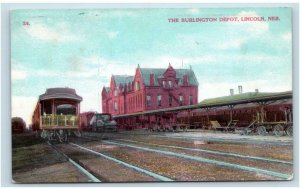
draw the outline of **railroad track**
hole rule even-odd
[[[93,150],[82,146],[74,143],[69,143],[72,145],[79,148],[96,155],[102,157],[106,158],[107,159],[125,166],[126,167],[130,168],[139,172],[147,175],[159,180],[160,181],[174,181],[171,179],[153,172],[136,166],[132,164],[122,161],[112,157],[99,152]]]
[[[288,180],[292,179],[292,175],[264,169],[241,165],[233,163],[227,163],[229,162],[215,160],[189,155],[187,155],[183,153],[179,153],[166,150],[161,150],[147,147],[143,147],[129,144],[111,141],[101,141],[106,144],[110,144],[120,146],[149,152],[153,152],[169,156],[173,156],[189,160],[197,161],[198,162],[212,164],[242,171],[252,172],[256,173],[270,176],[281,179]]]
[[[147,143],[139,141],[122,139],[116,139],[114,140],[121,141],[130,142],[134,143],[147,145],[151,146],[167,148],[184,150],[202,153],[217,155],[222,156],[236,157],[238,158],[255,160],[269,162],[276,163],[280,163],[284,164],[293,165],[293,162],[286,161],[275,159],[261,157],[255,156],[238,154],[236,153],[232,153],[222,152],[214,150],[207,150],[191,148],[185,148],[187,147],[164,145],[151,143]]]
[[[69,142],[71,143],[66,144],[66,145],[75,147],[85,152],[92,154],[101,158],[104,158],[110,161],[114,162],[127,168],[127,169],[131,169],[139,173],[153,178],[159,181],[170,181],[168,182],[175,181],[171,179],[162,175],[156,173],[152,171],[147,170],[134,165],[124,161],[122,161],[107,155],[103,153],[98,152],[88,148],[75,143]],[[82,173],[88,177],[92,182],[103,182],[89,171],[81,166],[81,165],[74,160],[58,149],[57,148],[57,147],[50,143],[48,143],[53,149],[63,156],[74,166]]]
[[[178,146],[162,145],[131,140],[121,139],[115,139],[108,141],[102,141],[103,143],[116,145],[129,148],[146,151],[150,152],[154,152],[166,155],[178,157],[191,160],[198,161],[204,163],[214,164],[244,171],[253,172],[266,175],[272,176],[277,178],[282,179],[288,180],[292,178],[292,175],[270,170],[262,169],[258,167],[248,166],[243,165],[236,163],[229,163],[225,161],[221,161],[208,158],[204,158],[192,155],[187,155],[184,151],[189,151],[196,152],[202,154],[202,153],[207,154],[212,154],[217,156],[230,157],[242,159],[248,159],[254,161],[260,161],[268,163],[276,164],[276,166],[280,164],[284,164],[288,166],[292,166],[293,164],[292,162],[275,159],[255,156],[245,155],[240,154],[223,152],[212,150],[208,150],[189,148],[182,147]],[[183,150],[184,153],[173,152],[168,150],[163,150],[157,149],[157,147]],[[138,146],[126,143],[123,143],[119,141],[141,144],[145,146]],[[156,148],[148,147],[152,146]],[[96,138],[91,138],[94,140]]]
[[[59,154],[63,156],[69,163],[75,167],[78,171],[87,176],[87,178],[88,178],[93,182],[95,182],[98,183],[102,181],[95,176],[89,171],[83,167],[79,164],[64,153],[58,149],[52,144],[49,142],[47,142],[52,148],[53,149]]]

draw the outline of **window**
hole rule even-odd
[[[172,88],[172,81],[168,81],[169,88]]]
[[[189,97],[189,105],[192,105],[193,103],[193,96],[191,94]]]
[[[151,96],[147,96],[146,99],[146,103],[147,107],[151,106]]]
[[[117,102],[114,102],[114,111],[117,111]]]
[[[114,96],[117,96],[117,90],[114,90]]]
[[[140,83],[138,82],[134,83],[136,84],[135,88],[137,92],[138,91],[140,90]]]
[[[183,104],[183,96],[181,94],[179,97],[179,105],[182,106]]]
[[[165,81],[163,81],[163,88],[165,88]]]
[[[172,96],[170,94],[169,99],[169,106],[172,106]]]
[[[158,94],[157,99],[158,106],[161,106],[161,95],[159,95]]]

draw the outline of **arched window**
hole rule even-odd
[[[134,84],[136,84],[135,88],[137,92],[138,91],[140,90],[140,83],[138,81]]]

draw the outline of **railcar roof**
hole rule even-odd
[[[57,98],[64,99],[69,99],[78,101],[82,101],[82,97],[76,94],[76,93],[75,89],[70,88],[66,87],[64,88],[48,88],[45,93],[39,96],[39,101],[43,100],[54,99],[59,99]]]

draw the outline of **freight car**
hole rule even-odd
[[[90,126],[90,122],[92,118],[96,112],[92,111],[87,111],[89,112],[84,112],[80,113],[80,131],[92,131],[92,128]]]
[[[80,102],[82,101],[82,97],[77,95],[75,90],[67,87],[63,88],[48,88],[44,94],[40,95],[32,116],[32,130],[37,131],[41,137],[50,140],[57,140],[61,142],[66,142],[71,134],[80,135],[79,129],[80,117]]]
[[[271,133],[280,136],[284,134],[292,136],[293,132],[292,103],[292,91],[273,93],[264,93],[256,91],[215,98],[204,100],[195,105],[186,106],[182,106],[171,108],[161,109],[144,112],[140,112],[115,116],[114,117],[122,129],[130,126],[134,128],[145,128],[152,131],[182,130],[185,131],[191,128],[198,128],[225,131],[237,131],[243,134],[258,133],[256,134],[264,135]]]

